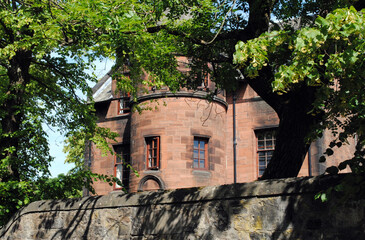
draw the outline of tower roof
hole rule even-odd
[[[111,78],[113,71],[111,70],[106,74],[104,75],[92,89],[93,94],[93,98],[95,102],[101,102],[106,101],[112,99],[112,76]]]

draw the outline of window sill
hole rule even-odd
[[[130,115],[130,112],[127,113],[119,114],[116,115],[116,117],[121,117]]]
[[[193,175],[202,176],[209,177],[211,176],[211,172],[207,169],[193,169],[192,173]]]
[[[160,173],[161,172],[160,169],[147,169],[149,170],[145,170],[142,172],[146,174],[153,173]]]
[[[130,113],[126,114],[120,115],[116,115],[111,117],[106,117],[105,120],[108,121],[120,119],[127,118],[130,116]]]

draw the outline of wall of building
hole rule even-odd
[[[235,93],[236,99],[235,109],[236,107],[236,126],[237,146],[236,144],[237,152],[237,182],[247,182],[256,180],[258,177],[257,139],[255,134],[255,130],[264,129],[272,127],[277,127],[279,122],[275,111],[265,102],[246,84],[241,84]],[[227,170],[233,183],[233,100],[233,95],[231,92],[227,97],[227,101],[229,105],[227,116],[227,127],[226,127],[230,137],[227,141],[227,154],[228,162],[231,163]]]
[[[123,194],[115,192],[105,196],[97,196],[78,199],[40,201],[32,203],[15,214],[8,224],[0,230],[0,238],[5,240],[24,239],[172,239],[228,239],[301,239],[305,240],[320,239],[365,239],[365,200],[350,201],[340,204],[334,196],[330,201],[325,203],[314,199],[314,194],[335,184],[342,176],[328,177],[298,178],[281,180],[261,181],[251,183],[184,189],[161,192],[150,192]]]
[[[85,159],[88,163],[90,160],[90,167],[92,171],[100,174],[109,175],[115,175],[114,168],[115,160],[115,156],[107,152],[103,152],[92,143],[90,150],[88,145],[85,150]],[[130,118],[129,114],[124,116],[114,116],[110,118],[104,118],[98,122],[98,126],[108,128],[113,132],[115,132],[119,135],[116,139],[116,141],[110,140],[111,147],[112,146],[125,143],[129,144],[130,140]],[[114,190],[114,186],[115,185],[111,186],[107,183],[102,181],[92,183],[94,188],[98,194],[106,194]],[[117,110],[117,106],[113,106],[115,107],[115,113]]]
[[[153,100],[149,99],[139,103],[139,106],[148,109],[141,113],[133,112],[131,116],[131,158],[132,166],[139,171],[140,178],[132,174],[130,186],[132,191],[137,191],[139,183],[143,177],[150,175],[159,177],[167,189],[184,188],[188,187],[214,185],[226,183],[226,158],[225,154],[226,142],[226,106],[219,102],[214,101],[210,102],[203,98],[195,97],[184,97],[177,95],[176,97],[158,98]],[[208,140],[208,166],[204,169],[199,169],[193,168],[193,154],[194,138],[202,138]],[[160,165],[159,169],[153,170],[147,170],[146,137],[160,137]]]
[[[233,132],[233,93],[229,93],[225,96],[221,95],[214,101],[208,102],[204,91],[183,91],[175,93],[169,92],[167,88],[157,90],[150,87],[149,92],[139,93],[138,102],[133,105],[145,110],[118,116],[118,101],[119,95],[115,96],[115,81],[112,81],[110,94],[115,97],[107,101],[96,103],[96,108],[99,119],[99,126],[109,128],[120,135],[116,142],[110,141],[111,145],[124,144],[130,148],[132,166],[137,170],[140,176],[130,174],[130,191],[159,189],[162,183],[164,189],[171,189],[234,183]],[[259,176],[257,135],[258,131],[277,128],[279,120],[274,110],[264,101],[245,83],[241,83],[235,93],[236,99],[235,107],[236,111],[235,119],[236,123],[237,177],[237,182],[248,182],[257,180]],[[326,168],[349,158],[354,150],[354,139],[349,145],[336,150],[336,157],[330,157],[326,163],[319,163],[318,160],[334,137],[327,131],[322,138],[312,144],[310,151],[311,156],[305,157],[299,176],[318,175],[324,172]],[[95,172],[110,175],[114,174],[114,156],[110,154],[104,155],[92,145],[91,156],[91,169]],[[196,169],[192,168],[194,137],[202,137],[208,139],[208,165],[206,169]],[[146,166],[146,137],[160,136],[160,168],[153,170],[148,170]],[[114,190],[113,186],[103,182],[96,182],[94,186],[98,194],[106,194]]]
[[[227,114],[227,136],[230,136],[227,139],[227,156],[228,160],[227,175],[230,180],[230,183],[233,182],[233,105],[233,94],[235,95],[236,99],[235,107],[236,109],[236,124],[237,171],[237,182],[248,182],[257,180],[259,176],[258,165],[257,132],[267,129],[274,129],[278,127],[279,121],[277,114],[268,104],[259,97],[255,91],[246,84],[241,84],[235,93],[230,93],[227,96],[228,109]],[[308,161],[308,157],[306,157],[298,176],[309,176]]]
[[[326,130],[321,138],[311,144],[311,153],[314,164],[312,169],[313,175],[317,175],[321,174],[330,166],[338,166],[342,162],[351,158],[354,156],[356,143],[356,138],[349,138],[347,142],[343,144],[340,148],[334,147],[333,149],[334,153],[331,157],[326,155],[326,162],[318,162],[318,160],[323,154],[329,146],[332,141],[338,137],[333,135],[331,131]],[[348,173],[352,171],[348,168],[341,171],[341,173]]]

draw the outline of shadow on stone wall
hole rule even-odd
[[[314,194],[323,189],[338,182],[339,178],[327,177],[263,181],[251,183],[200,188],[179,189],[171,191],[124,194],[117,192],[104,196],[62,201],[43,201],[32,203],[28,207],[17,213],[5,228],[0,233],[2,239],[179,239],[356,239],[365,239],[365,206],[364,201],[351,202],[334,208],[337,202],[324,203],[314,200]]]
[[[88,235],[90,230],[92,219],[93,214],[95,210],[95,206],[100,196],[96,197],[89,198],[80,204],[75,212],[72,216],[69,215],[61,209],[59,205],[57,205],[58,201],[54,201],[50,203],[50,207],[55,209],[53,211],[40,218],[41,220],[37,227],[40,231],[36,232],[36,239],[43,239],[48,236],[49,236],[48,231],[56,230],[52,235],[50,239],[69,239],[73,236],[76,229],[82,229],[83,233],[81,236],[82,239],[88,239]],[[64,202],[65,209],[72,207],[76,204],[78,204],[78,200],[74,200],[63,200]]]
[[[211,197],[212,200],[208,200],[202,199],[200,194],[201,188],[180,189],[166,193],[155,192],[140,198],[139,203],[141,206],[134,212],[135,219],[131,232],[132,236],[140,237],[147,236],[153,236],[157,239],[192,239],[196,238],[203,239],[213,239],[219,232],[223,232],[229,229],[231,224],[231,210],[234,205],[239,206],[239,200],[223,201],[219,200],[224,198],[226,193],[236,189],[232,187],[230,188],[226,187],[217,187]],[[159,202],[167,199],[175,204],[150,205],[151,202]]]
[[[252,233],[253,239],[279,239],[283,240],[296,239],[310,240],[315,239],[347,239],[365,239],[365,200],[349,202],[343,202],[334,196],[327,202],[323,202],[319,199],[315,200],[315,196],[319,191],[324,190],[339,184],[345,175],[328,176],[320,176],[312,179],[308,177],[301,180],[289,183],[285,180],[278,180],[274,182],[268,182],[268,186],[277,184],[280,181],[287,184],[278,200],[278,206],[283,205],[283,215],[279,222],[274,218],[270,219],[270,216],[279,216],[278,212],[274,211],[270,213],[270,208],[266,209],[267,211],[265,215],[269,217],[268,222],[274,222],[276,225],[275,230],[269,234],[261,234]],[[305,181],[308,179],[313,181]]]

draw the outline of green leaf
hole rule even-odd
[[[326,202],[328,200],[327,197],[326,193],[322,193],[320,196],[322,202]]]
[[[325,29],[328,25],[329,27],[329,21],[324,18],[320,16],[316,18],[315,22],[318,26],[319,24],[319,27],[324,27]]]

